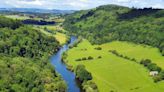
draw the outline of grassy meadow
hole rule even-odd
[[[119,53],[132,58],[135,58],[138,62],[143,59],[148,59],[153,60],[151,61],[155,63],[159,66],[163,69],[164,69],[164,58],[159,51],[159,49],[158,48],[154,48],[150,46],[144,45],[137,45],[132,43],[124,42],[115,41],[115,42],[104,44],[100,46],[105,50],[115,50]]]
[[[162,63],[162,62],[164,59],[164,57],[161,56],[159,51],[158,50],[158,49],[146,46],[138,45],[125,42],[121,42],[117,41],[101,45],[91,45],[87,40],[83,40],[78,46],[71,49],[67,52],[68,56],[66,60],[68,64],[68,65],[72,65],[74,67],[79,64],[83,64],[85,65],[87,70],[92,73],[93,79],[94,81],[97,85],[100,92],[163,92],[164,88],[164,82],[154,83],[152,78],[149,76],[149,72],[146,68],[139,64],[119,57],[109,52],[109,50],[116,50],[120,53],[129,57],[132,57],[137,59],[138,61],[144,58],[148,58],[159,65],[163,68],[164,62]],[[77,59],[85,57],[89,57],[87,56],[91,56],[95,59],[92,60],[78,61],[75,60]],[[102,47],[102,50],[96,50],[95,47]],[[101,58],[97,58],[100,57],[101,55]]]
[[[39,30],[43,33],[49,36],[52,36],[56,38],[60,43],[62,45],[67,42],[68,38],[66,34],[62,33],[65,31],[61,30],[58,30],[60,31],[56,30],[56,26],[54,25],[47,25],[45,26],[37,26],[39,27],[35,26],[34,28]],[[52,31],[53,32],[55,33],[51,33],[49,32],[44,30],[45,27],[47,27],[47,29]]]

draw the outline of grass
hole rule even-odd
[[[143,58],[147,58],[150,56],[151,60],[152,58],[154,62],[160,62],[163,58],[160,54],[158,50],[155,48],[127,43],[128,42],[118,42],[118,41],[101,45],[99,46],[102,47],[102,50],[96,50],[93,48],[97,47],[90,44],[87,40],[83,40],[78,46],[68,51],[68,58],[67,56],[68,65],[71,65],[75,67],[78,64],[83,64],[85,65],[87,70],[92,73],[93,77],[93,79],[98,86],[100,92],[150,92],[163,92],[164,88],[164,82],[156,83],[154,83],[152,78],[149,75],[149,73],[147,69],[141,65],[137,63],[130,61],[124,59],[116,56],[108,52],[110,50],[116,50],[120,53],[124,54],[130,57],[136,57],[138,61],[139,60]],[[93,60],[79,61],[75,61],[75,60],[83,57],[87,57],[91,55],[94,59]],[[99,60],[98,58],[99,56],[103,57]],[[155,55],[154,57],[152,56]]]
[[[66,43],[67,39],[66,35],[62,33],[56,32],[55,38],[61,43],[59,44],[63,44]]]
[[[164,69],[164,58],[159,51],[159,49],[158,48],[154,48],[150,46],[142,45],[138,45],[130,43],[124,42],[115,41],[115,42],[104,44],[101,46],[104,50],[115,50],[119,53],[129,57],[137,59],[138,62],[143,59],[150,59],[159,66]]]
[[[67,42],[68,36],[67,38],[66,34],[59,32],[61,31],[57,31],[51,30],[54,31],[55,34],[50,33],[44,30],[44,26],[40,26],[38,27],[33,27],[39,30],[43,33],[49,36],[53,36],[54,37],[58,40],[61,45],[65,44]],[[53,26],[49,25],[51,26],[47,26],[51,28],[52,27],[53,29]],[[49,30],[50,30],[50,29],[49,28]]]

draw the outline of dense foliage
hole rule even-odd
[[[14,26],[16,21],[4,17],[0,17],[0,25],[4,23],[10,23],[7,21],[13,21],[13,23],[9,24],[4,25],[6,26],[0,26],[0,91],[5,92],[55,92],[53,91],[61,92],[65,92],[66,90],[66,85],[64,81],[61,78],[55,71],[48,60],[49,55],[56,52],[59,46],[59,42],[55,39],[52,37],[47,36],[37,30],[31,28],[27,26],[23,26],[19,25],[18,26]],[[11,27],[13,26],[17,28],[15,28]]]
[[[43,34],[37,30],[34,30],[28,27],[22,27],[16,30],[13,30],[6,28],[1,29],[0,32],[0,53],[1,53],[14,56],[28,57],[32,58],[41,57],[46,54],[50,54],[48,53],[57,51],[59,44],[53,37],[49,37]]]
[[[87,71],[84,65],[77,65],[74,71],[75,71],[76,79],[77,77],[78,81],[80,81],[82,85],[82,87],[84,91],[85,92],[98,92],[98,89],[96,84],[92,81],[92,77],[91,73]]]
[[[87,81],[92,79],[92,77],[91,73],[90,73],[86,70],[84,65],[78,65],[75,70],[76,78],[78,78],[78,80],[82,82]]]
[[[66,90],[66,86],[64,82],[55,72],[53,67],[47,62],[47,59],[37,60],[38,59],[34,60],[28,58],[16,57],[12,58],[8,57],[5,57],[1,56],[0,65],[0,91],[5,92],[47,92],[58,91],[63,92]]]
[[[0,16],[0,28],[7,27],[13,29],[15,29],[21,26],[22,24],[22,22],[18,20],[15,20],[3,17],[4,16]]]
[[[75,13],[68,16],[66,16],[66,19],[64,23],[64,27],[71,33],[83,36],[84,37],[94,44],[101,44],[107,42],[114,41],[112,40],[128,41],[136,43],[145,44],[160,48],[159,49],[163,56],[164,54],[164,24],[164,10],[158,9],[147,8],[141,9],[136,9],[132,8],[132,9],[125,7],[113,5],[104,5],[106,6],[101,6],[91,10],[80,11]]]

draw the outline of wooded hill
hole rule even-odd
[[[33,29],[27,26],[22,24],[19,20],[14,20],[0,16],[0,91],[3,92],[43,92],[58,91],[62,92],[66,91],[66,85],[59,75],[55,72],[54,67],[50,64],[49,59],[49,55],[56,52],[59,47],[59,42],[53,37],[46,36],[46,35],[42,33],[38,30]]]
[[[70,33],[83,36],[83,37],[88,39],[91,43],[96,44],[100,44],[108,42],[115,40],[126,41],[142,44],[144,44],[159,48],[163,56],[164,54],[164,10],[160,9],[156,9],[148,8],[141,9],[129,8],[121,6],[113,5],[104,5],[106,6],[102,6],[89,10],[84,10],[76,12],[67,16],[63,26],[66,30],[70,31]]]

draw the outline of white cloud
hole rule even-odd
[[[26,5],[36,5],[40,6],[44,4],[42,3],[45,1],[36,0],[26,1],[28,0],[24,0],[20,1],[15,1],[19,4]]]
[[[142,7],[140,8],[146,7],[163,8],[164,8],[164,0],[0,0],[1,1],[0,6],[1,7],[12,7],[29,8],[38,8],[55,9],[71,9],[75,10],[76,8],[76,10],[83,9],[87,9],[99,6],[99,5],[110,4],[115,4],[131,7]]]
[[[151,7],[158,8],[164,8],[164,6],[160,4],[156,4]]]
[[[79,0],[82,2],[87,2],[89,0]]]
[[[132,2],[130,1],[134,2],[131,0],[115,0],[118,2],[122,3],[123,1],[123,3],[128,2]]]

